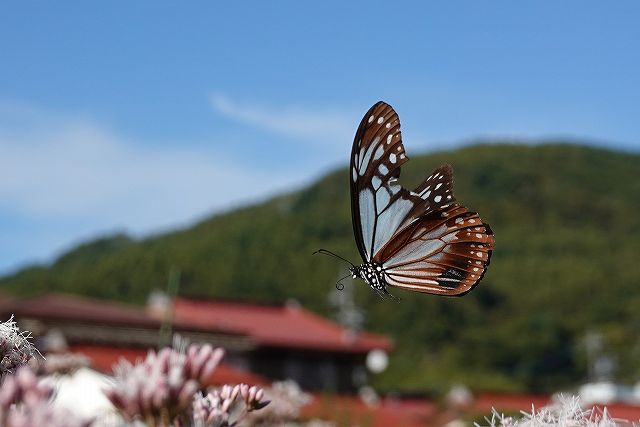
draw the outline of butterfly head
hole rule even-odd
[[[350,272],[353,279],[362,278],[361,273],[362,270],[361,267],[353,266],[351,267],[349,267],[349,272]]]

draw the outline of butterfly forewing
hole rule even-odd
[[[390,239],[408,213],[414,208],[415,203],[409,193],[399,185],[396,180],[400,172],[400,166],[408,160],[402,144],[399,119],[394,110],[387,104],[380,102],[372,107],[363,118],[356,134],[351,155],[350,171],[351,183],[352,219],[358,248],[363,259],[369,261],[377,250]]]
[[[379,101],[363,117],[355,137],[351,157],[350,169],[351,181],[352,220],[358,248],[363,259],[369,262],[375,253],[399,231],[412,221],[428,212],[454,202],[454,197],[452,192],[453,178],[451,167],[444,165],[435,170],[415,191],[409,192],[398,183],[401,165],[408,161],[402,142],[399,117],[392,107],[385,103]]]

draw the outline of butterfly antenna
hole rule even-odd
[[[344,290],[344,286],[345,287],[343,283],[341,283],[342,281],[343,280],[348,277],[351,276],[351,273],[350,273],[345,276],[339,279],[336,284],[335,286],[337,290],[341,291]]]
[[[314,255],[319,253],[320,254],[328,255],[342,260],[346,262],[355,268],[356,267],[353,263],[346,259],[334,253],[324,249],[319,249],[313,253]]]

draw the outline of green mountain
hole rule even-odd
[[[395,291],[403,300],[399,303],[383,300],[359,282],[355,284],[357,301],[367,312],[367,328],[392,335],[398,344],[389,369],[377,379],[380,387],[440,391],[453,382],[464,382],[476,388],[549,390],[578,382],[586,376],[587,360],[584,341],[585,333],[600,333],[604,343],[603,354],[615,357],[618,378],[628,382],[640,379],[640,309],[640,155],[564,144],[535,145],[499,144],[480,145],[415,157],[403,169],[402,182],[412,189],[437,165],[450,162],[456,173],[455,194],[466,206],[479,212],[496,234],[496,249],[484,281],[465,298],[446,298]],[[119,235],[88,242],[63,255],[50,266],[35,266],[1,279],[0,284],[5,291],[20,295],[51,291],[66,292],[143,303],[151,289],[164,288],[172,265],[181,270],[180,294],[272,301],[296,298],[306,306],[323,314],[331,313],[326,299],[343,267],[335,259],[310,255],[318,248],[326,248],[358,261],[351,228],[347,170],[342,168],[305,189],[206,219],[190,228],[138,240]]]

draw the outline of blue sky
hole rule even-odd
[[[640,3],[630,1],[430,2],[186,2],[42,2],[4,2],[0,10],[0,275],[30,262],[45,262],[83,239],[122,230],[138,236],[186,225],[208,214],[304,185],[331,168],[346,164],[356,123],[372,103],[382,98],[396,107],[400,115],[408,154],[455,146],[481,137],[524,138],[568,137],[623,150],[640,151]]]

